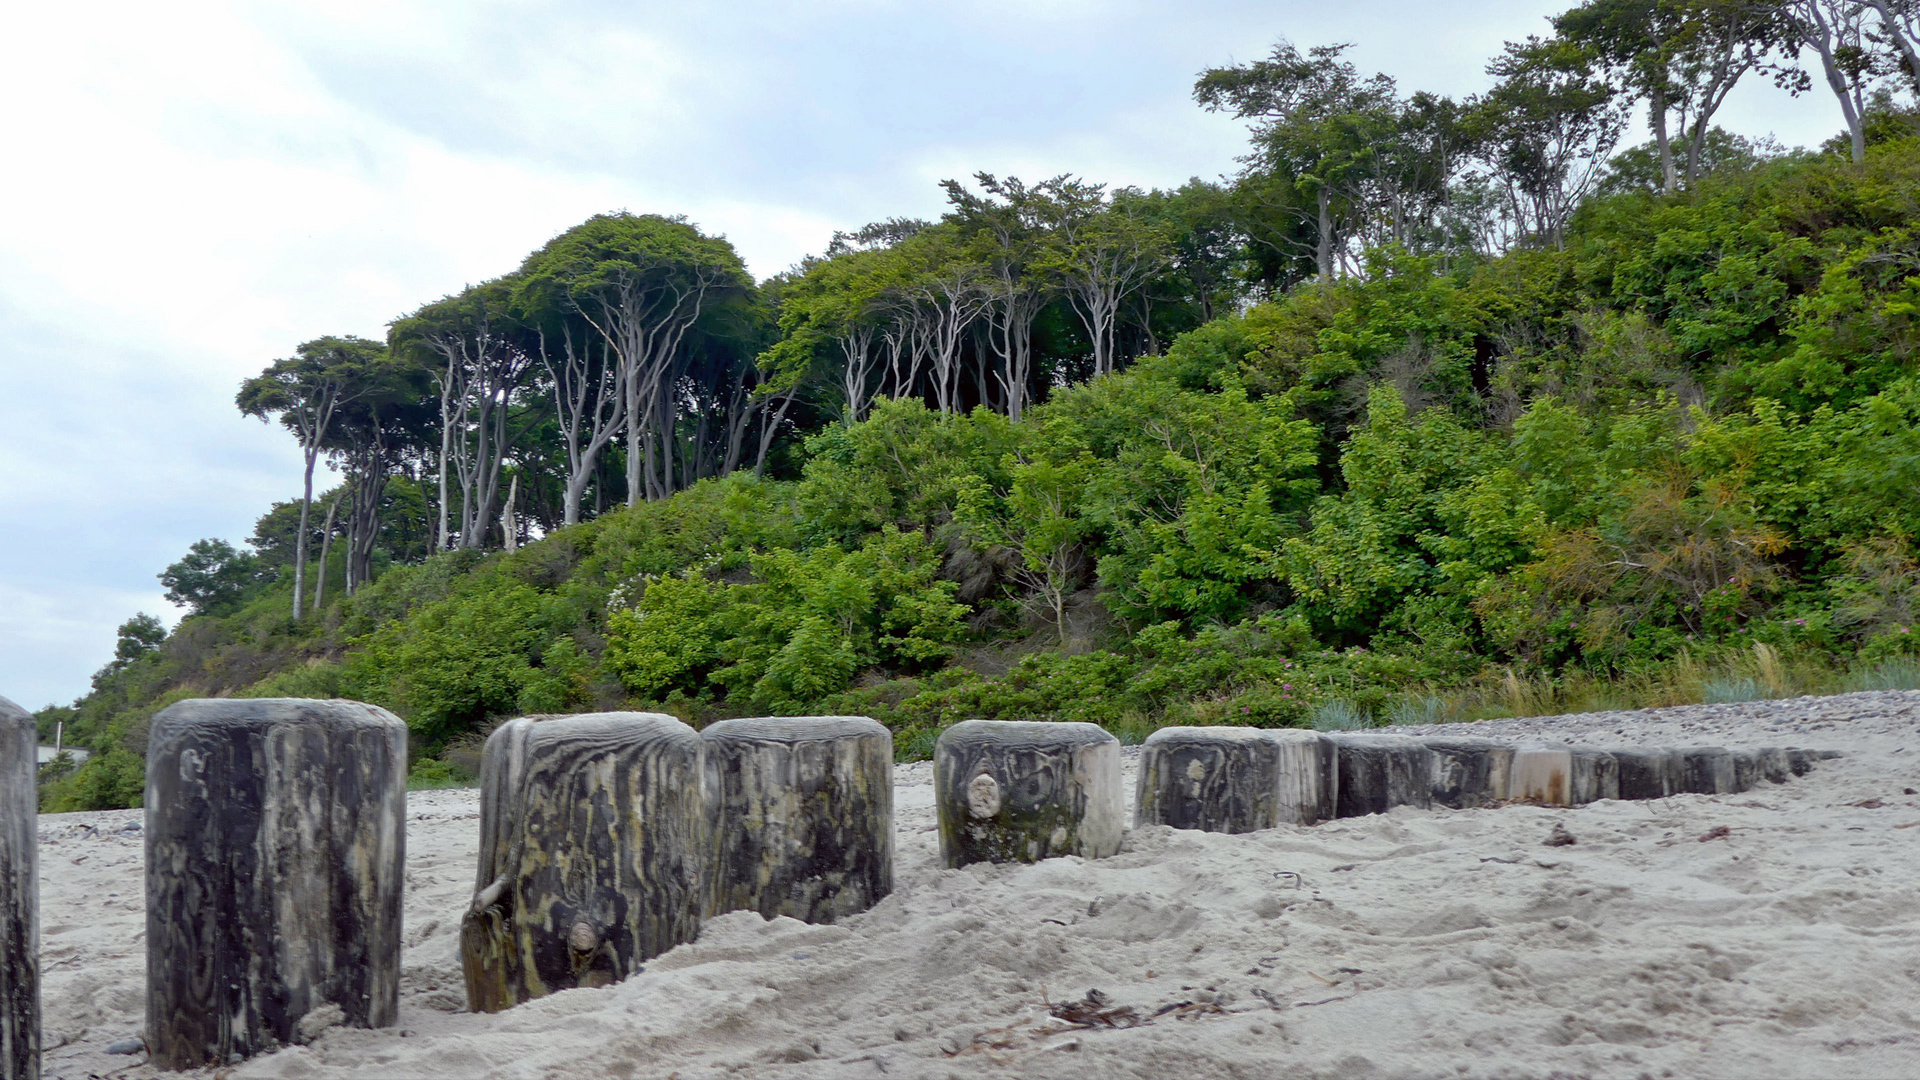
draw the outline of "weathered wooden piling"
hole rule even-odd
[[[1679,751],[1667,748],[1634,748],[1611,751],[1616,763],[1619,798],[1626,800],[1644,800],[1665,798],[1683,790],[1685,781],[1684,757]]]
[[[11,701],[0,697],[0,1080],[37,1080],[40,1075],[40,1012],[38,946],[37,828],[37,738],[34,718]]]
[[[204,699],[179,702],[155,716],[150,730],[145,800],[148,991],[146,1040],[153,1064],[165,1070],[222,1065],[293,1042],[303,1016],[327,1006],[337,1007],[349,1026],[378,1027],[393,1023],[397,1015],[408,730],[392,713],[358,702],[293,699]]]
[[[1732,791],[1741,792],[1751,790],[1764,776],[1764,763],[1760,752],[1748,749],[1735,749],[1731,751],[1734,777]]]
[[[1620,799],[1619,763],[1610,751],[1596,749],[1589,747],[1575,746],[1569,748],[1571,761],[1569,796],[1573,805],[1583,805],[1605,799]]]
[[[716,857],[710,865],[710,911],[754,910],[768,918],[784,915],[812,923],[826,923],[867,909],[889,894],[893,888],[892,735],[883,725],[864,717],[787,717],[726,720],[703,729],[706,779],[716,818]]]
[[[1298,729],[1270,729],[1265,736],[1281,748],[1281,791],[1279,802],[1283,822],[1309,826],[1338,816],[1338,748],[1327,735],[1314,731]]]
[[[1573,806],[1572,793],[1573,754],[1567,748],[1552,746],[1523,746],[1516,748],[1512,761],[1508,797],[1512,801],[1551,806]]]
[[[1089,723],[967,720],[942,732],[935,749],[935,794],[943,859],[950,868],[978,862],[1032,862],[1064,854],[1095,858],[1113,855],[1120,849],[1125,823],[1119,743],[1109,732]]]
[[[1142,746],[1136,786],[1136,823],[1227,833],[1251,832],[1284,824],[1311,824],[1321,819],[1333,760],[1326,738],[1312,732],[1217,726],[1160,728]]]
[[[1426,808],[1432,804],[1432,755],[1425,745],[1414,739],[1398,736],[1358,734],[1342,734],[1330,736],[1337,751],[1338,768],[1337,791],[1337,815],[1342,818],[1384,812],[1399,804]]]
[[[1732,752],[1722,747],[1691,747],[1680,750],[1682,761],[1682,782],[1679,792],[1702,794],[1720,794],[1736,791],[1736,771]]]
[[[1514,748],[1510,745],[1479,738],[1430,738],[1421,739],[1431,754],[1431,800],[1433,805],[1459,809],[1494,806],[1506,799]]]
[[[618,712],[510,720],[489,736],[482,753],[479,862],[475,894],[461,927],[461,956],[470,1010],[489,1013],[562,989],[610,985],[632,974],[643,961],[696,937],[707,902],[704,876],[711,849],[711,810],[702,796],[702,739],[693,729],[670,715]]]

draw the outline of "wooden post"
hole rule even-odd
[[[1612,752],[1617,764],[1619,798],[1626,800],[1645,800],[1665,798],[1682,790],[1684,783],[1684,761],[1679,752],[1664,748],[1619,749]]]
[[[1682,785],[1677,791],[1700,794],[1725,794],[1735,791],[1736,777],[1732,753],[1724,748],[1714,747],[1693,747],[1681,750],[1682,762]]]
[[[1750,790],[1763,778],[1765,766],[1760,752],[1746,749],[1731,750],[1734,778],[1732,791],[1741,792]]]
[[[749,909],[771,918],[782,914],[811,923],[828,923],[869,908],[893,891],[892,734],[885,726],[865,717],[793,717],[726,720],[703,729],[708,797],[714,802],[716,856],[710,866],[710,913]]]
[[[1481,738],[1423,738],[1423,742],[1431,754],[1431,796],[1433,805],[1457,809],[1494,806],[1506,799],[1514,750],[1512,746]]]
[[[404,845],[407,728],[389,712],[356,702],[294,699],[206,699],[177,702],[154,718],[150,732],[146,782],[147,1042],[152,1064],[165,1070],[224,1065],[293,1041],[303,1016],[330,1005],[339,1009],[347,1026],[378,1027],[393,1024],[397,1011]]]
[[[702,796],[701,738],[691,727],[667,715],[623,712],[510,720],[488,737],[482,753],[479,862],[475,896],[462,922],[461,955],[470,1009],[490,1013],[561,989],[610,985],[632,974],[643,961],[696,938],[704,911],[703,874],[708,856],[711,816]]]
[[[1338,817],[1349,817],[1384,812],[1399,804],[1428,808],[1432,803],[1431,754],[1423,744],[1411,738],[1387,735],[1347,734],[1330,736],[1338,752]]]
[[[1511,767],[1508,797],[1512,801],[1551,806],[1572,806],[1572,754],[1567,748],[1548,746],[1524,746],[1516,748]]]
[[[1569,748],[1571,765],[1569,795],[1572,805],[1583,805],[1605,799],[1620,799],[1619,764],[1611,752],[1587,747],[1576,746]]]
[[[967,720],[943,731],[935,746],[935,795],[943,860],[955,868],[978,862],[1032,862],[1068,854],[1097,859],[1117,853],[1123,837],[1125,808],[1119,743],[1108,731],[1089,723]]]
[[[1326,767],[1333,759],[1326,739],[1316,733],[1219,726],[1215,727],[1169,727],[1159,729],[1143,743],[1136,788],[1136,823],[1228,833],[1243,833],[1288,824],[1312,824],[1321,819],[1325,788],[1332,782]]]
[[[35,718],[9,700],[0,697],[0,1080],[38,1080],[40,1073],[40,1012],[38,951],[37,824],[37,736]]]

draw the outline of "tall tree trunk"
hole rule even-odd
[[[1671,196],[1677,189],[1678,181],[1668,128],[1668,110],[1664,86],[1656,84],[1651,92],[1649,108],[1651,125],[1658,153],[1663,185],[1662,193]]]
[[[1317,243],[1316,258],[1318,275],[1323,283],[1332,283],[1334,252],[1333,247],[1333,227],[1331,209],[1331,193],[1323,182],[1320,188],[1317,201]]]
[[[313,605],[313,610],[317,613],[323,610],[324,598],[331,539],[340,496],[337,492],[330,502],[323,527],[323,535],[316,576]]]
[[[292,609],[292,618],[296,623],[302,618],[305,583],[305,572],[308,549],[308,534],[312,497],[313,477],[319,448],[317,437],[305,447],[305,466],[303,492],[296,539],[296,559]]]
[[[505,551],[510,552],[517,550],[518,544],[518,530],[515,510],[518,488],[518,474],[511,477],[509,493],[500,519],[504,537],[503,543]]]

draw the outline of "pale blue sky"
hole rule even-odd
[[[1403,87],[1466,95],[1486,86],[1483,65],[1503,41],[1539,31],[1563,3],[1104,3],[1093,0],[994,0],[977,4],[381,2],[33,5],[9,15],[10,63],[0,67],[0,138],[10,150],[0,177],[0,694],[31,708],[75,698],[111,652],[115,626],[140,609],[174,619],[153,576],[201,536],[242,540],[270,501],[297,493],[299,462],[289,437],[232,409],[237,383],[301,341],[329,332],[381,336],[386,322],[422,302],[506,271],[553,234],[600,210],[679,213],[728,236],[762,277],[822,248],[832,231],[895,215],[936,216],[939,180],[983,170],[1034,177],[1070,172],[1118,184],[1165,185],[1231,171],[1245,139],[1239,125],[1193,107],[1189,87],[1201,68],[1259,57],[1282,35],[1303,46],[1351,40],[1358,65],[1395,74]],[[1819,96],[1793,101],[1756,80],[1727,108],[1725,127],[1808,144],[1839,126],[1833,105]]]

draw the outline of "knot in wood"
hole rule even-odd
[[[1002,797],[999,783],[988,773],[980,773],[967,785],[967,803],[970,816],[979,819],[991,818],[998,814],[1002,805]]]
[[[595,929],[584,919],[575,923],[570,932],[569,939],[572,949],[582,953],[590,952],[598,946],[598,935]]]

